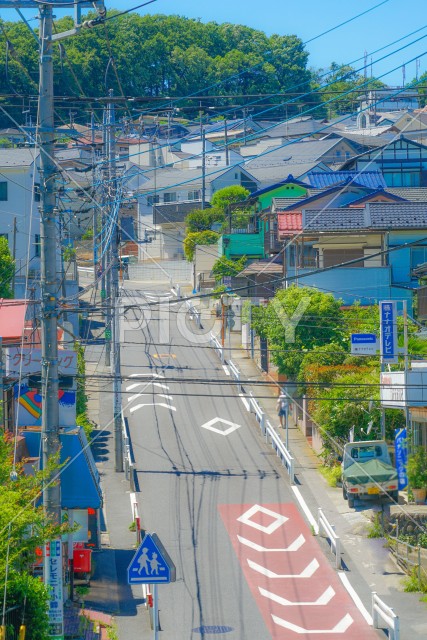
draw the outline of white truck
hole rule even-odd
[[[342,486],[344,499],[348,501],[348,506],[353,509],[355,499],[373,499],[385,496],[394,501],[398,501],[398,477],[396,469],[392,466],[386,441],[379,440],[375,441],[360,441],[345,444],[342,465]]]

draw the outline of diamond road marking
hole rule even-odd
[[[242,523],[252,527],[269,535],[274,532],[288,520],[288,518],[269,509],[258,505],[253,505],[250,509],[240,516],[237,520]],[[275,519],[270,525],[266,526],[260,524],[252,521],[251,518],[258,513],[262,513],[270,516]]]
[[[230,434],[240,428],[242,426],[231,422],[217,417],[202,425],[201,424],[201,428],[202,428],[212,431],[221,435],[226,436]],[[224,429],[215,428],[213,425],[217,424],[221,424],[225,425],[229,425],[229,428],[224,430]]]

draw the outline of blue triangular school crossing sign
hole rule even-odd
[[[157,535],[154,533],[145,535],[129,566],[127,571],[128,577],[128,584],[167,584],[176,580],[176,570],[174,565],[159,539]]]

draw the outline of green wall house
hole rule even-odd
[[[239,229],[223,235],[219,242],[219,256],[225,255],[229,259],[238,259],[244,255],[249,259],[263,259],[269,255],[268,246],[265,236],[270,234],[270,228],[271,224],[268,215],[265,219],[259,215],[264,211],[270,211],[273,198],[282,198],[299,200],[307,196],[310,184],[302,182],[290,176],[285,180],[252,193],[245,204],[253,205],[256,222],[250,224],[247,229]]]

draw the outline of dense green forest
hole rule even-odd
[[[297,35],[267,35],[261,31],[241,25],[208,23],[177,16],[128,14],[91,29],[87,29],[55,46],[55,96],[103,97],[111,87],[117,95],[148,98],[188,96],[196,93],[203,96],[217,96],[209,103],[219,107],[241,105],[243,95],[270,93],[288,94],[267,99],[270,104],[287,102],[286,108],[269,111],[267,117],[289,116],[322,103],[318,93],[308,95],[311,89],[323,84],[318,74],[307,68],[308,52]],[[23,121],[22,112],[30,106],[35,114],[35,105],[19,96],[37,95],[38,71],[37,42],[23,22],[0,22],[0,91],[11,96],[3,105],[19,122]],[[340,73],[340,66],[332,64],[331,70],[339,83],[339,90],[361,82],[361,78],[348,66]],[[76,102],[57,106],[63,120],[68,120],[68,110],[76,112],[76,121],[86,122],[88,105]],[[180,101],[179,106],[186,117],[196,117],[201,103],[194,99]],[[56,21],[56,31],[61,32],[73,27],[71,17]],[[327,110],[320,106],[313,115],[320,116],[337,112],[333,106]],[[11,127],[11,121],[2,112],[0,124]],[[254,113],[260,112],[261,106],[254,105]],[[128,103],[128,116],[134,105]],[[151,109],[152,102],[142,108]]]

